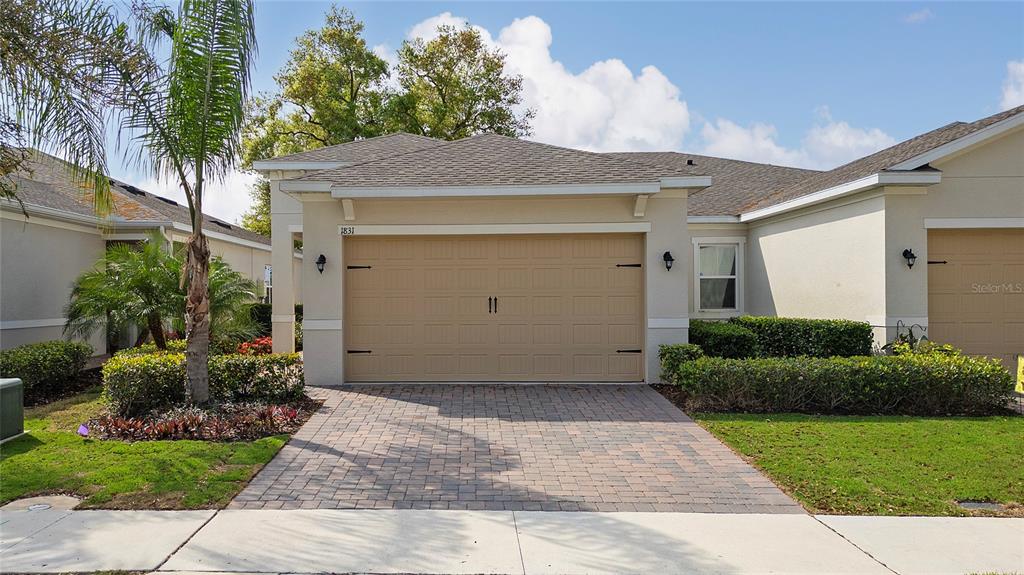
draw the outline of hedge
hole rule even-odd
[[[24,386],[24,402],[29,405],[61,395],[67,386],[75,382],[93,351],[90,345],[82,343],[56,340],[52,341],[24,345],[7,350],[0,351],[0,377],[21,379]]]
[[[793,357],[797,356],[828,357],[837,356],[846,357],[871,355],[873,340],[872,328],[868,323],[845,320],[742,316],[730,319],[730,323],[746,328],[755,334],[760,356],[766,357]],[[707,355],[714,355],[706,348]]]
[[[104,395],[113,414],[125,417],[138,416],[157,408],[186,404],[188,400],[186,390],[184,353],[152,353],[139,355],[116,355],[103,366]],[[257,356],[235,355],[212,355],[209,360],[209,380],[211,401],[218,402],[261,401],[278,403],[300,399],[304,392],[304,380],[301,359],[298,354],[272,354]]]
[[[700,347],[692,343],[690,344],[680,344],[660,345],[658,355],[663,374],[662,376],[665,381],[673,382],[671,376],[677,372],[684,362],[691,361],[704,357],[704,353]]]
[[[706,357],[676,364],[665,362],[666,380],[679,384],[687,394],[687,408],[698,411],[731,411],[765,413],[784,412],[863,414],[944,415],[985,415],[1005,412],[1012,393],[1013,378],[998,360],[960,355],[911,354],[898,356],[874,356],[819,358],[808,357],[780,358],[730,359]]]
[[[737,358],[757,357],[759,348],[757,337],[754,332],[742,326],[733,323],[697,320],[691,320],[689,330],[689,342],[698,345],[706,355],[716,357]]]
[[[183,339],[175,339],[166,341],[167,350],[161,350],[153,343],[146,343],[138,346],[126,348],[115,353],[115,357],[134,356],[144,355],[158,353],[185,353],[187,341]]]

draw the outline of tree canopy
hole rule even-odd
[[[393,67],[365,43],[364,26],[347,8],[332,6],[321,29],[308,31],[298,38],[288,61],[275,77],[278,88],[274,94],[262,94],[252,100],[243,132],[242,167],[251,167],[253,161],[400,131],[449,140],[486,132],[516,137],[529,135],[534,112],[522,106],[522,77],[505,73],[505,55],[486,45],[478,30],[443,26],[431,40],[416,39],[404,42],[396,54],[397,62]],[[258,233],[270,233],[269,184],[260,180],[250,191],[255,204],[243,218],[243,226]]]

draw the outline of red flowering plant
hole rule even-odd
[[[272,353],[272,338],[269,336],[264,336],[248,342],[244,342],[239,345],[237,352],[244,355],[266,355]]]

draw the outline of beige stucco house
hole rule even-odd
[[[72,283],[82,272],[93,267],[111,241],[142,241],[157,230],[170,242],[185,242],[192,231],[187,207],[119,181],[111,181],[115,210],[109,218],[99,219],[95,216],[91,195],[75,182],[63,161],[39,152],[33,152],[26,170],[10,176],[24,205],[0,199],[0,349],[61,338],[65,321],[64,308],[68,302]],[[268,238],[207,215],[204,227],[213,255],[222,257],[232,267],[263,286],[266,266],[271,264],[271,246]],[[102,334],[95,334],[89,342],[98,355],[106,352],[106,342]],[[301,268],[301,255],[292,253],[290,265],[284,266],[297,276]],[[289,277],[288,285],[299,285],[299,279]]]
[[[450,142],[397,133],[258,162],[255,167],[271,179],[274,266],[290,258],[293,238],[301,233],[306,255],[299,278],[277,278],[273,317],[276,351],[289,351],[293,326],[292,300],[300,293],[304,302],[304,344],[307,379],[314,384],[373,381],[656,381],[658,344],[686,341],[690,318],[724,318],[739,314],[851,319],[871,322],[879,344],[893,338],[901,326],[920,326],[930,338],[1007,361],[1024,351],[1024,106],[971,123],[955,122],[826,173],[679,153],[598,154],[487,134]]]

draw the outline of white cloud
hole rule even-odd
[[[523,75],[523,105],[536,111],[531,139],[557,145],[597,151],[661,150],[678,149],[689,129],[690,115],[686,102],[680,98],[680,90],[654,66],[646,66],[636,75],[621,60],[613,59],[595,62],[577,75],[551,56],[552,32],[550,26],[539,17],[530,16],[515,20],[495,37],[487,30],[475,25],[487,45],[498,48],[506,55],[507,73]],[[467,25],[467,19],[446,12],[417,23],[409,32],[409,37],[429,39],[436,36],[437,27],[445,24],[460,27]]]
[[[827,108],[823,107],[818,112],[819,120],[804,136],[799,147],[789,149],[777,142],[777,130],[773,125],[757,122],[746,128],[726,119],[717,119],[704,125],[701,134],[704,140],[703,154],[751,161],[818,169],[830,169],[895,144],[896,140],[878,128],[865,129],[854,127],[844,121],[834,121]]]
[[[239,223],[242,215],[248,210],[251,203],[249,192],[251,185],[258,179],[257,175],[235,171],[228,175],[222,182],[208,181],[204,187],[204,213],[215,216],[230,223]],[[151,176],[128,175],[119,178],[150,193],[174,200],[183,206],[188,206],[183,192],[176,182]]]
[[[925,8],[908,14],[904,18],[904,22],[914,24],[922,22],[931,19],[935,17],[934,13],[929,8]]]
[[[1001,108],[1005,110],[1018,106],[1024,105],[1024,60],[1018,61],[1009,61],[1007,64],[1007,75],[1004,81],[1002,89]]]

